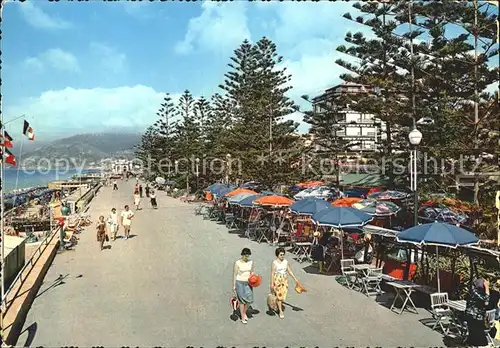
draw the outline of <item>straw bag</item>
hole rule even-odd
[[[273,310],[277,310],[277,297],[273,294],[269,294],[267,298],[267,304],[269,308],[269,309]]]

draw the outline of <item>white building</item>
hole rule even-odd
[[[119,159],[121,160],[115,160],[112,165],[112,168],[113,174],[119,175],[124,173],[127,172],[131,172],[132,170],[132,161],[127,160],[123,159]]]
[[[360,152],[369,151],[377,151],[377,142],[382,139],[386,139],[386,127],[385,123],[370,114],[362,114],[354,111],[347,105],[340,107],[334,103],[340,94],[352,94],[367,93],[373,90],[372,88],[357,84],[349,83],[338,85],[326,90],[325,93],[313,99],[313,112],[320,114],[336,109],[337,122],[332,126],[337,129],[336,134],[340,139],[348,141],[353,145],[349,147],[349,151]]]

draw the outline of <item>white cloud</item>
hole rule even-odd
[[[91,51],[97,56],[100,62],[103,69],[110,72],[115,73],[119,73],[124,72],[127,68],[127,58],[125,54],[117,51],[117,50],[105,44],[96,42],[91,42],[90,47]]]
[[[41,29],[65,29],[71,27],[71,23],[59,18],[50,15],[46,13],[40,8],[34,5],[33,1],[26,1],[19,4],[20,11],[27,23],[36,28]]]
[[[38,71],[42,71],[47,65],[55,69],[67,72],[78,72],[80,68],[77,58],[74,55],[59,48],[53,48],[46,51],[40,54],[36,57],[29,57],[25,59],[23,63],[26,67],[30,68],[34,68]]]
[[[108,89],[101,88],[83,89],[66,88],[61,90],[51,90],[43,92],[40,96],[24,99],[18,104],[6,108],[6,113],[12,115],[25,114],[31,117],[34,128],[40,127],[40,132],[52,133],[58,131],[65,131],[70,130],[74,133],[80,133],[100,131],[126,130],[131,131],[142,131],[153,123],[157,117],[156,113],[164,97],[164,93],[142,85],[126,86]],[[177,101],[180,95],[173,95],[173,100]]]
[[[247,5],[245,2],[218,3],[214,2],[203,2],[201,6],[202,8],[202,15],[189,20],[187,31],[183,40],[176,44],[175,51],[180,54],[186,54],[191,52],[196,49],[206,49],[218,53],[226,53],[233,50],[236,47],[245,39],[251,39],[250,31],[247,25],[247,19],[246,15]]]

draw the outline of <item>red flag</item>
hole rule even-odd
[[[4,131],[3,139],[4,137],[4,139],[2,143],[0,143],[0,146],[3,146],[7,148],[11,148],[13,147],[12,140],[13,142],[13,138],[6,132],[8,131]]]
[[[33,129],[30,125],[25,119],[24,121],[23,134],[28,137],[29,140],[34,140],[34,136],[35,137]]]
[[[15,157],[6,147],[5,149],[0,151],[2,151],[2,160],[6,161],[4,162],[13,166],[17,166],[17,162]]]

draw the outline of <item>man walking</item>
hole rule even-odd
[[[113,208],[112,207],[110,216],[108,218],[108,223],[110,226],[110,228],[109,229],[112,235],[112,240],[115,241],[116,239],[119,225],[118,216],[116,210],[116,208]]]
[[[143,196],[143,188],[141,184],[139,184],[139,192],[141,199]]]
[[[121,225],[122,225],[124,229],[125,239],[126,241],[128,239],[130,235],[131,221],[134,216],[134,213],[130,210],[128,205],[125,205],[124,210],[121,214]]]
[[[113,190],[118,190],[117,181],[118,180],[114,179],[113,184]]]

